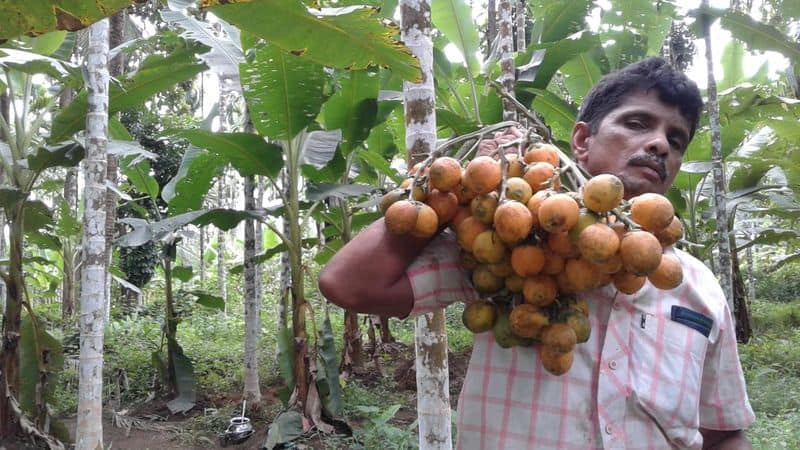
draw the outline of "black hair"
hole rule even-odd
[[[627,96],[636,92],[648,92],[652,89],[656,90],[661,101],[669,105],[677,107],[690,126],[690,140],[694,135],[698,124],[703,102],[697,85],[684,74],[672,68],[662,57],[650,57],[604,76],[590,91],[583,100],[577,120],[589,124],[592,134],[596,133],[600,123],[606,115],[621,105]]]

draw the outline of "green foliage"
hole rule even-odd
[[[800,271],[800,265],[796,264],[790,264],[773,271],[755,274],[757,296],[762,299],[780,302],[791,302],[800,300],[800,277],[797,276]]]
[[[790,303],[778,303],[760,300],[753,302],[751,310],[754,328],[754,336],[748,344],[739,346],[739,352],[747,383],[748,395],[757,417],[756,422],[747,434],[755,449],[775,449],[798,448],[800,443],[800,397],[792,394],[800,391],[800,301],[795,300]]]
[[[60,1],[55,9],[53,2],[49,0],[34,0],[23,2],[7,2],[3,4],[4,9],[0,21],[0,39],[6,39],[25,34],[39,34],[57,30],[75,31],[84,28],[105,17],[113,15],[116,11],[132,4],[133,0],[109,0],[99,3],[76,0]]]
[[[336,13],[317,16],[310,13],[299,0],[262,0],[258,2],[227,4],[220,0],[205,2],[213,13],[248,33],[252,33],[278,46],[285,55],[291,52],[313,61],[317,64],[346,69],[363,69],[375,64],[388,67],[395,73],[407,80],[418,82],[421,78],[418,62],[411,55],[409,50],[395,40],[398,31],[396,25],[383,24],[375,8],[358,8],[348,13]]]

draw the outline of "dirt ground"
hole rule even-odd
[[[252,418],[256,432],[243,444],[223,446],[216,433],[224,431],[222,427],[218,430],[191,431],[192,420],[210,412],[204,410],[203,405],[218,404],[241,405],[241,394],[221,394],[212,399],[201,400],[197,407],[184,416],[170,416],[164,402],[151,402],[128,412],[123,418],[115,420],[109,415],[105,415],[103,430],[106,450],[185,450],[192,449],[215,450],[219,449],[248,450],[260,449],[266,440],[270,420],[256,413]],[[387,378],[394,381],[398,389],[407,395],[408,407],[400,408],[392,423],[410,425],[416,418],[415,404],[416,386],[413,353],[413,348],[394,343],[387,351],[391,355],[390,362],[382,367],[382,377],[368,361],[364,368],[356,371],[352,376],[368,389],[387,382]],[[469,351],[449,355],[451,402],[454,408],[463,382],[469,358]],[[314,435],[294,442],[292,448],[297,450],[330,448],[337,445],[324,436]],[[280,401],[275,394],[278,387],[270,387],[263,393],[265,405]],[[34,447],[21,443],[12,444],[0,443],[0,450],[26,450]],[[76,420],[74,416],[61,419],[74,439]],[[347,423],[355,430],[362,425],[356,420],[351,420]],[[217,423],[227,423],[227,418],[218,418]]]

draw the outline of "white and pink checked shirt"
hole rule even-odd
[[[572,370],[561,376],[550,375],[540,364],[536,347],[516,347],[506,350],[495,344],[492,332],[477,334],[458,405],[457,448],[473,450],[568,449],[702,449],[702,437],[698,429],[735,430],[748,428],[754,421],[739,360],[731,313],[713,273],[698,260],[680,250],[673,250],[682,262],[684,282],[670,292],[657,289],[647,283],[636,295],[621,294],[611,285],[581,295],[588,302],[592,333],[589,341],[577,346]],[[452,233],[442,233],[406,271],[416,297],[411,316],[459,301],[467,302],[479,299],[460,263],[459,249]]]

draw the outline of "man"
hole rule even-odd
[[[581,294],[590,304],[591,340],[576,347],[573,368],[559,378],[542,369],[535,347],[500,348],[490,332],[475,335],[473,351],[458,406],[458,449],[577,449],[600,448],[639,449],[688,448],[751,449],[742,431],[754,421],[739,361],[731,313],[714,275],[699,261],[680,250],[667,249],[680,259],[685,279],[679,287],[665,292],[647,284],[633,296],[620,293],[611,285]],[[666,193],[679,170],[684,153],[696,129],[703,101],[695,84],[658,58],[651,58],[604,77],[586,97],[572,133],[571,147],[577,162],[591,174],[613,173],[623,180],[627,198],[646,192]],[[340,306],[366,313],[407,317],[458,301],[469,302],[479,298],[460,265],[459,249],[450,232],[431,240],[387,234],[382,221],[375,222],[336,254],[320,275],[320,288],[327,298]]]

